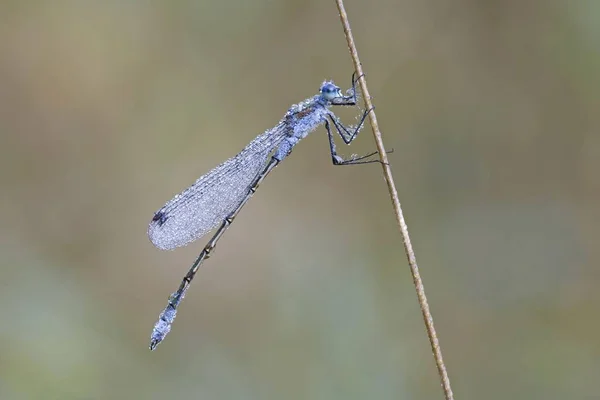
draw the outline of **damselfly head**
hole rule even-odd
[[[329,81],[325,81],[322,85],[320,89],[321,96],[327,101],[331,102],[333,99],[344,97],[339,87],[334,84],[333,82]]]

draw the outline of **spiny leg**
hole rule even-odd
[[[332,159],[332,163],[335,165],[339,165],[343,164],[345,160],[340,156],[338,155],[337,154],[335,142],[330,128],[329,121],[325,119],[325,126],[328,136],[329,143],[330,147],[330,152]]]
[[[354,103],[355,105],[357,101],[356,90],[356,84],[361,78],[365,76],[365,74],[363,73],[357,78],[355,78],[356,74],[356,71],[354,71],[351,78],[351,91],[352,95],[351,96]]]
[[[273,156],[270,161],[258,175],[248,189],[247,193],[235,210],[228,215],[192,265],[183,279],[177,291],[170,296],[167,307],[161,313],[151,335],[150,350],[154,350],[157,346],[166,336],[169,332],[176,316],[177,308],[184,297],[202,262],[210,257],[211,252],[215,248],[218,241],[227,229],[233,222],[236,216],[256,191],[259,185],[272,170],[277,166],[280,161]]]
[[[333,113],[329,113],[328,115],[335,127],[345,144],[350,144],[356,137],[358,133],[361,129],[367,116],[374,108],[374,106],[364,112],[357,126],[352,129],[352,133],[349,128],[345,127],[337,118]]]
[[[328,121],[326,119],[325,123],[325,127],[327,131],[329,141],[331,157],[332,157],[332,163],[335,165],[347,165],[364,164],[376,162],[379,162],[379,160],[374,160],[362,161],[364,160],[378,153],[377,152],[373,152],[363,156],[357,157],[353,157],[349,159],[344,159],[337,154],[335,142],[331,130],[330,126]]]
[[[344,159],[337,154],[335,142],[331,131],[331,127],[328,120],[325,120],[325,126],[328,136],[332,161],[333,165],[347,165],[363,163],[369,163],[375,161],[360,161],[373,155],[377,152],[358,158]],[[367,114],[371,110],[367,110],[363,115],[359,123],[352,133],[340,122],[335,118],[333,114],[328,114],[332,122],[345,143],[348,144],[354,140],[359,130],[361,129]],[[348,135],[348,139],[344,136],[344,132]],[[343,130],[338,127],[338,123],[341,127]]]
[[[329,121],[325,120],[325,127],[327,131],[333,165],[349,165],[366,164],[380,162],[380,160],[365,160],[377,154],[377,151],[372,152],[363,156],[353,157],[349,159],[344,159],[337,154],[336,147]],[[371,109],[366,111],[359,124],[351,134],[348,129],[340,122],[334,119],[334,117],[330,115],[330,117],[339,134],[346,144],[350,144],[355,138],[359,130],[360,130],[368,113]],[[348,134],[348,140],[347,140],[343,133]],[[386,153],[393,153],[394,149],[392,149]],[[344,131],[340,130],[340,127],[345,130]],[[341,125],[339,128],[337,124]]]

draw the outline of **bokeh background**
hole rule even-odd
[[[259,133],[275,124],[290,105],[316,93],[323,78],[348,86],[353,68],[333,1],[106,1],[3,1],[0,7],[0,238],[0,399],[435,399],[442,394],[380,167],[332,167],[324,129],[315,132],[271,175],[220,242],[215,254],[202,268],[179,312],[173,331],[154,353],[148,350],[149,335],[155,320],[207,238],[175,252],[158,252],[145,236],[148,222],[160,206],[210,168],[234,154]],[[396,150],[390,157],[456,396],[462,399],[600,399],[599,201],[600,197],[600,3],[596,1],[348,0],[346,5],[387,146]],[[342,154],[363,154],[375,148],[368,128],[351,146],[337,145]],[[358,111],[342,110],[341,117],[351,124]]]

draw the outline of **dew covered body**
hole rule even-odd
[[[167,306],[161,313],[151,335],[150,349],[154,350],[170,331],[177,313],[177,308],[184,297],[202,262],[209,257],[220,238],[269,173],[288,156],[296,144],[319,126],[324,124],[327,132],[333,165],[346,165],[366,163],[372,161],[361,161],[376,153],[345,160],[337,155],[331,128],[332,124],[346,144],[353,141],[360,129],[369,111],[364,112],[357,126],[349,128],[343,125],[330,109],[331,106],[356,106],[355,82],[353,74],[351,89],[344,95],[334,83],[326,81],[322,85],[319,94],[291,107],[277,125],[261,134],[249,143],[240,153],[219,165],[201,177],[191,186],[176,196],[156,212],[149,225],[148,235],[152,243],[158,248],[167,250],[185,245],[201,237],[214,228],[219,227],[205,246],[182,280],[178,289],[169,298]]]

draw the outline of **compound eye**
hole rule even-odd
[[[339,88],[335,85],[331,83],[327,83],[322,87],[321,92],[323,96],[326,100],[330,101],[334,99],[339,96]]]

